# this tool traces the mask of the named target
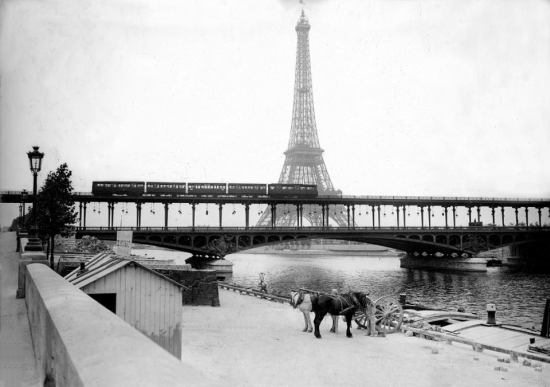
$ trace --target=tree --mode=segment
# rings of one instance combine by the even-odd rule
[[[59,234],[65,237],[70,236],[73,232],[73,225],[77,219],[77,213],[75,212],[72,183],[70,178],[72,173],[68,168],[65,162],[54,172],[49,173],[40,191],[37,196],[37,226],[41,234],[47,237],[48,241],[47,255],[52,270],[54,266],[54,261],[53,257],[55,236]]]

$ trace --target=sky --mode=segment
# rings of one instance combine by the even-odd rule
[[[111,180],[276,183],[283,166],[290,133],[297,37],[294,29],[303,8],[311,25],[309,37],[316,122],[325,163],[334,186],[346,195],[449,196],[550,198],[550,161],[550,2],[546,0],[492,0],[402,1],[336,0],[307,0],[305,4],[288,0],[195,1],[115,0],[103,1],[39,0],[3,0],[0,9],[0,190],[33,190],[26,152],[37,144],[45,155],[38,183],[64,162],[72,172],[75,191],[90,191],[93,180]],[[0,204],[0,225],[8,225],[18,212],[17,205]]]

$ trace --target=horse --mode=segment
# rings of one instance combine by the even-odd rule
[[[319,332],[319,326],[326,314],[328,313],[334,316],[337,315],[344,315],[347,326],[346,335],[349,339],[353,337],[350,330],[354,313],[358,308],[365,309],[368,303],[366,294],[361,292],[351,292],[340,296],[322,295],[313,300],[312,301],[312,310],[315,314],[314,322],[315,328],[315,337],[320,339],[322,338]]]
[[[310,314],[312,310],[312,301],[318,298],[318,296],[307,293],[300,291],[290,291],[291,299],[290,303],[293,308],[298,309],[303,313],[305,324],[305,326],[302,332],[307,332],[309,333],[313,331],[313,325],[311,321]],[[336,324],[338,316],[332,315],[333,323],[332,327],[330,332],[335,333],[336,331]]]

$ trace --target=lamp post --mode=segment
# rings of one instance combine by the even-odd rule
[[[23,189],[21,193],[21,197],[22,203],[21,202],[22,211],[21,215],[22,217],[21,224],[21,228],[24,230],[25,234],[27,230],[25,228],[25,212],[26,200],[28,196],[28,193],[26,189]]]
[[[39,147],[37,146],[33,146],[33,152],[27,152],[30,164],[30,169],[33,174],[33,196],[32,219],[32,225],[30,231],[29,239],[25,249],[26,252],[39,251],[43,251],[42,245],[37,235],[38,233],[36,222],[36,218],[37,210],[36,212],[37,200],[37,177],[38,173],[41,169],[42,158],[44,157],[44,153],[38,151]]]

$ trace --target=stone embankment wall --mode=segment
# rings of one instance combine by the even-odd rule
[[[28,264],[26,276],[26,301],[35,355],[42,380],[47,380],[57,386],[129,386],[199,386],[212,385],[212,381],[206,378],[194,368],[181,362],[74,286],[67,282],[45,265],[37,264]]]
[[[191,288],[190,290],[184,290],[182,294],[183,298],[183,305],[197,305],[220,306],[216,270],[178,270],[166,266],[164,267],[152,267],[152,269],[185,286]]]

